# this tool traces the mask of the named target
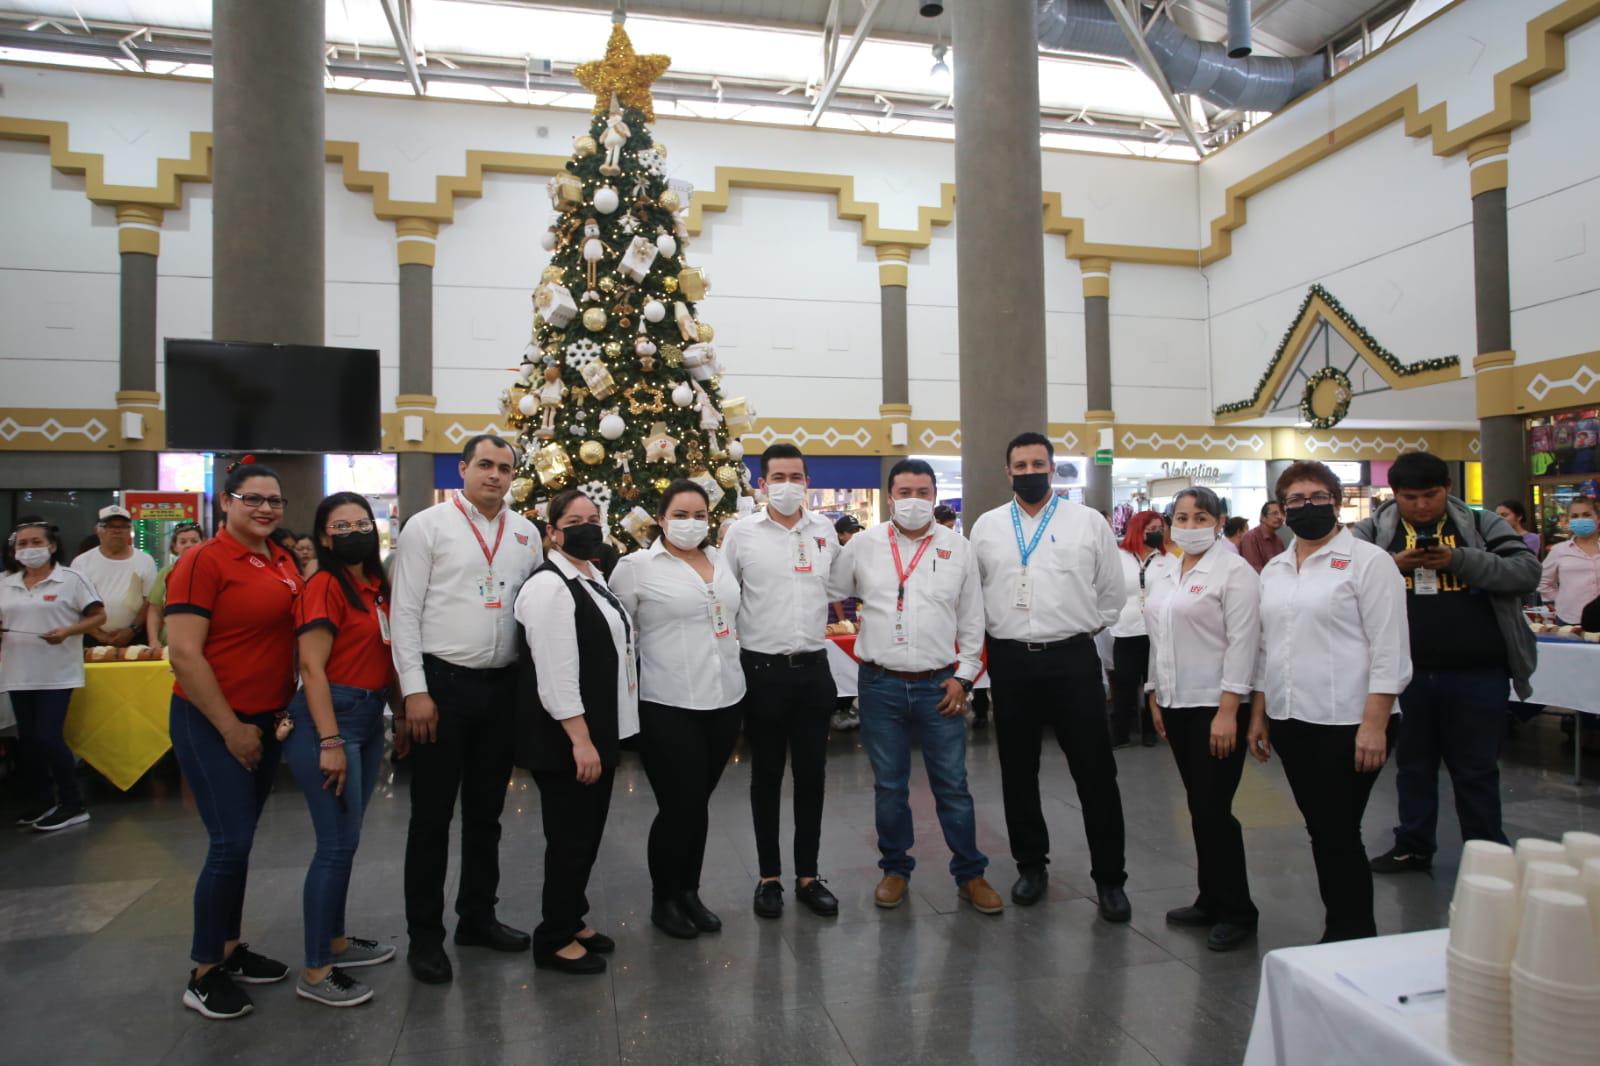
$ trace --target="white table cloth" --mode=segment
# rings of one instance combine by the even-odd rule
[[[1591,714],[1600,714],[1600,644],[1577,641],[1539,640],[1537,644],[1537,666],[1531,681],[1533,693],[1529,701],[1556,707],[1582,711]]]

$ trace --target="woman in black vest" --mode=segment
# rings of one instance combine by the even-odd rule
[[[606,823],[621,740],[639,732],[637,677],[632,622],[592,561],[599,556],[604,533],[599,512],[591,500],[577,490],[558,494],[548,506],[553,553],[521,588],[514,612],[523,629],[525,650],[519,682],[517,762],[532,772],[541,794],[546,853],[541,923],[533,933],[533,959],[537,967],[575,974],[603,973],[615,942],[584,924],[588,906],[585,891]]]

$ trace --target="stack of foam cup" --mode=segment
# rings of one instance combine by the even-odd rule
[[[1450,1052],[1461,1061],[1476,1066],[1502,1066],[1512,1060],[1511,965],[1516,951],[1518,891],[1512,880],[1480,874],[1464,874],[1458,877],[1454,894],[1447,961],[1447,1029]]]
[[[1528,864],[1535,861],[1543,861],[1561,863],[1567,862],[1567,852],[1565,846],[1559,842],[1535,838],[1521,838],[1516,842],[1515,857],[1519,867],[1525,870]]]
[[[1600,859],[1600,834],[1580,831],[1570,831],[1563,834],[1562,842],[1566,855],[1564,862],[1581,870],[1587,861],[1593,859]]]
[[[1484,875],[1503,879],[1520,886],[1521,870],[1511,846],[1481,839],[1464,842],[1457,878],[1470,875]],[[1454,923],[1456,905],[1452,902],[1449,909],[1450,922]]]
[[[1522,900],[1526,899],[1527,893],[1536,889],[1553,889],[1581,894],[1580,879],[1580,871],[1575,867],[1562,862],[1532,861],[1525,867],[1520,887]]]
[[[1516,1066],[1570,1066],[1575,1063],[1594,1062],[1600,1049],[1600,949],[1586,899],[1576,893],[1550,889],[1533,889],[1526,893],[1511,981]]]
[[[1592,858],[1584,862],[1580,877],[1580,883],[1584,894],[1587,898],[1593,921],[1597,930],[1600,931],[1600,858]]]

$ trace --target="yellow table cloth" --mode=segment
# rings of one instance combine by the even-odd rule
[[[173,682],[170,664],[165,661],[114,663],[92,663],[85,666],[86,686],[74,693],[65,723],[64,737],[72,750],[123,791],[129,790],[170,748],[169,719]]]

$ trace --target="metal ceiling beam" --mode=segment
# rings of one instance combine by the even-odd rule
[[[823,76],[821,80],[824,84],[831,78],[837,62],[840,24],[840,0],[831,0],[824,22],[823,31]]]
[[[1147,44],[1136,19],[1118,0],[1104,0],[1134,51],[1144,72],[1156,85],[1166,103],[1199,156],[1204,157],[1207,153],[1187,111],[1176,97]]]
[[[857,53],[869,34],[884,0],[866,0],[866,5],[852,35],[844,55],[824,84],[807,118],[807,125],[815,126],[837,91]]]
[[[410,39],[409,6],[403,12],[400,8],[403,0],[380,0],[381,5],[395,43],[405,67],[407,76],[415,94],[420,97],[426,95],[416,60],[416,54]]]

